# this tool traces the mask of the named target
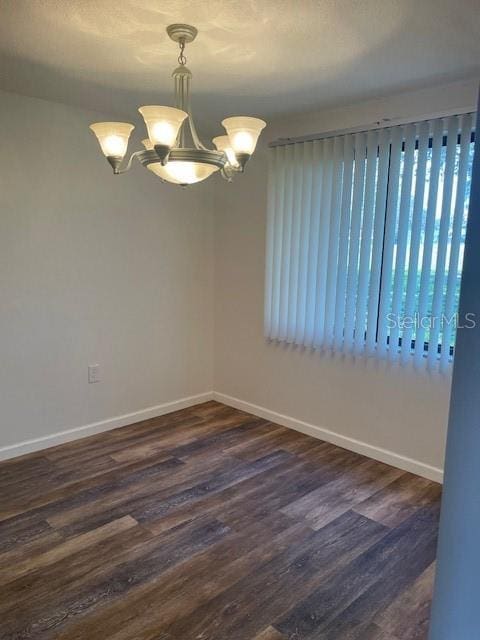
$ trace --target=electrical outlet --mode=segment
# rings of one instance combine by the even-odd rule
[[[96,383],[100,382],[100,377],[99,364],[88,365],[88,382],[91,383]]]

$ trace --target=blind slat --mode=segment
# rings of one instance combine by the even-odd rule
[[[435,219],[438,197],[438,188],[441,164],[441,154],[443,139],[443,119],[435,121],[433,132],[431,166],[429,176],[429,186],[428,201],[424,234],[423,252],[418,305],[418,314],[419,322],[416,336],[415,357],[418,364],[424,356],[425,352],[424,347],[426,332],[428,325],[426,321],[429,305],[431,268],[435,226]]]
[[[430,129],[429,122],[422,122],[419,128],[418,154],[417,158],[415,182],[415,191],[412,218],[410,247],[406,293],[405,304],[405,318],[409,319],[414,317],[415,307],[415,299],[417,291],[417,279],[423,217],[423,210],[425,191],[425,181],[427,166],[427,159],[429,143],[429,135]],[[404,359],[411,354],[411,348],[414,322],[406,322],[402,337],[402,358]]]
[[[403,168],[401,186],[401,193],[397,234],[391,311],[392,325],[390,332],[389,359],[396,359],[398,355],[398,344],[400,332],[400,324],[404,321],[401,314],[402,308],[402,298],[404,290],[405,261],[410,220],[410,214],[412,183],[416,137],[416,129],[414,125],[410,125],[405,128],[405,149],[403,155]]]
[[[445,301],[445,321],[443,328],[441,362],[443,369],[450,360],[450,347],[452,334],[455,329],[452,319],[456,310],[455,300],[459,275],[458,269],[462,234],[462,225],[465,208],[465,198],[470,150],[470,137],[472,126],[472,118],[470,113],[462,117],[461,139],[455,200],[455,206],[453,216],[452,232]]]
[[[323,141],[314,141],[313,146],[312,191],[311,210],[311,229],[309,241],[309,257],[307,281],[307,290],[308,292],[306,310],[305,333],[305,345],[313,347],[315,328],[315,313],[317,293],[317,273],[320,227],[321,189],[324,159],[324,146]]]
[[[266,237],[266,257],[265,280],[265,298],[264,321],[264,335],[269,338],[272,324],[272,305],[273,273],[274,249],[274,237],[277,226],[275,222],[275,217],[277,209],[275,195],[275,185],[274,176],[277,171],[277,163],[279,154],[276,149],[273,153],[269,154],[268,163],[269,163],[268,172],[268,199]]]
[[[372,131],[368,133],[367,144],[367,164],[365,184],[365,198],[363,218],[359,268],[358,290],[356,310],[355,333],[355,349],[357,353],[361,352],[365,345],[366,318],[368,287],[370,271],[372,236],[374,216],[375,193],[377,169],[378,147],[378,131]]]
[[[383,252],[378,327],[377,352],[383,356],[387,350],[388,316],[391,306],[393,258],[397,218],[401,156],[403,135],[403,127],[394,128],[391,151],[389,179],[387,199],[387,206]]]
[[[291,233],[291,251],[289,277],[289,298],[286,341],[290,343],[294,341],[296,332],[298,305],[298,293],[300,253],[301,226],[303,213],[302,206],[302,198],[304,190],[303,183],[303,145],[294,145],[293,174],[293,191]]]
[[[305,336],[306,316],[308,292],[307,288],[308,282],[308,271],[310,247],[311,243],[309,242],[311,225],[312,207],[312,185],[313,173],[312,160],[313,142],[304,143],[303,168],[303,183],[304,187],[302,197],[302,216],[300,238],[300,256],[298,280],[297,319],[294,341],[298,344],[303,344]]]
[[[380,289],[380,283],[383,249],[385,218],[385,213],[390,155],[391,129],[385,129],[380,132],[378,173],[375,206],[375,213],[370,280],[366,342],[367,352],[371,355],[375,353],[376,346],[378,315],[379,308],[378,301]]]
[[[353,197],[352,206],[350,237],[348,259],[347,287],[345,321],[345,327],[344,344],[347,351],[353,346],[354,335],[356,299],[358,287],[358,266],[359,244],[362,220],[364,191],[365,167],[366,143],[366,138],[364,133],[355,134],[355,160]]]
[[[457,145],[458,123],[458,117],[452,117],[449,122],[447,140],[444,180],[442,198],[440,225],[438,237],[437,256],[435,268],[434,290],[432,304],[432,323],[429,340],[428,361],[430,366],[438,357],[438,348],[441,329],[444,298],[445,274],[446,254],[450,224],[454,171]]]
[[[279,334],[280,312],[280,298],[282,259],[283,235],[284,202],[285,194],[285,148],[281,148],[277,154],[275,167],[276,173],[274,177],[275,181],[274,189],[276,210],[273,218],[275,227],[272,234],[273,250],[272,296],[271,311],[271,327],[269,333],[270,339],[277,339]]]
[[[329,236],[326,290],[324,345],[329,347],[333,347],[335,314],[335,304],[336,286],[338,265],[339,235],[340,222],[341,218],[339,211],[341,201],[342,185],[343,151],[342,138],[336,137],[334,143],[333,172],[332,194]]]
[[[354,152],[353,139],[353,135],[347,135],[344,139],[344,148],[343,152],[344,162],[344,169],[343,188],[341,202],[341,217],[339,235],[339,244],[338,265],[336,289],[335,312],[334,343],[336,348],[339,350],[343,347],[343,335],[346,299],[347,273],[348,243],[351,214],[351,201],[353,181]]]
[[[286,340],[287,334],[287,330],[289,302],[289,284],[291,253],[292,225],[293,199],[293,175],[294,171],[293,160],[294,148],[287,147],[285,155],[285,188],[283,214],[282,260],[280,278],[280,317],[279,324],[278,339],[282,341]]]
[[[319,247],[317,265],[317,292],[315,309],[314,332],[314,347],[321,347],[323,344],[325,312],[326,286],[326,272],[328,260],[328,238],[330,222],[330,209],[332,190],[333,164],[333,139],[328,139],[324,141],[324,167],[322,179],[322,189],[320,211]]]

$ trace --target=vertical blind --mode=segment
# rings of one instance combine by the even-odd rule
[[[265,313],[265,335],[270,339],[311,347],[404,360],[447,364],[452,358],[473,152],[473,114],[452,117],[274,147],[270,150],[267,225]]]

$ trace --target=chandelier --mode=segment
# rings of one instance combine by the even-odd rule
[[[221,122],[228,134],[215,137],[212,141],[216,149],[206,148],[199,139],[191,112],[190,89],[192,74],[186,65],[185,46],[197,37],[197,28],[183,24],[174,24],[167,27],[168,36],[179,45],[180,53],[178,60],[179,65],[173,72],[175,92],[175,107],[151,105],[138,108],[147,127],[148,138],[142,141],[145,149],[133,152],[125,166],[121,167],[127,151],[129,137],[135,125],[122,122],[100,122],[90,125],[107,160],[117,175],[130,170],[134,157],[163,181],[184,186],[202,181],[218,171],[230,182],[235,174],[243,172],[246,164],[255,149],[260,132],[267,125],[264,121],[254,117],[240,116],[226,118]]]

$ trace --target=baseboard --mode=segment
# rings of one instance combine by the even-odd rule
[[[213,399],[224,404],[250,413],[257,416],[317,438],[421,476],[437,482],[443,482],[443,473],[441,469],[401,455],[396,453],[337,433],[316,425],[310,424],[294,418],[219,392],[205,392],[111,418],[0,448],[0,460],[4,460],[51,447],[60,444],[159,416],[196,405]]]
[[[213,399],[222,403],[247,412],[276,423],[339,446],[401,469],[440,483],[443,481],[443,470],[379,447],[342,435],[319,426],[313,425],[259,406],[219,392],[213,392]]]
[[[52,434],[0,448],[0,460],[4,460],[51,447],[60,444],[106,431],[128,425],[137,422],[160,416],[168,413],[190,407],[213,399],[213,392],[206,392],[197,395],[186,397],[147,408],[130,413],[62,431]]]

